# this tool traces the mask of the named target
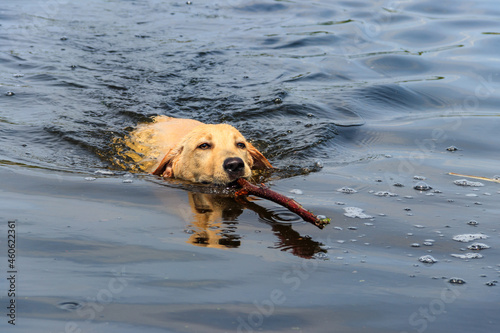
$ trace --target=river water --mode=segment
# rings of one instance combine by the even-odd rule
[[[4,314],[0,326],[4,332],[417,332],[492,332],[498,330],[498,303],[500,299],[500,244],[498,226],[500,186],[498,182],[448,174],[452,172],[496,179],[500,173],[500,111],[500,6],[497,1],[368,1],[203,1],[127,0],[51,1],[20,0],[3,3],[0,11],[0,221],[2,268],[7,261],[8,221],[16,221],[16,296],[8,296],[8,285],[0,293],[2,308],[16,299],[15,327]],[[264,153],[278,170],[266,181],[269,186],[300,201],[306,208],[332,218],[332,224],[320,231],[275,204],[261,200],[244,205],[229,198],[206,194],[137,172],[121,154],[120,140],[137,125],[158,114],[234,125]],[[452,239],[458,235],[475,235],[490,248],[479,251],[468,249],[471,244]],[[424,264],[418,258],[430,254],[437,262]],[[452,284],[449,279],[463,279],[466,284]],[[459,257],[472,252],[472,258]]]

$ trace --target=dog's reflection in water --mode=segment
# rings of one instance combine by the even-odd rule
[[[275,244],[274,248],[289,252],[297,256],[304,258],[313,258],[316,253],[327,252],[321,248],[322,244],[313,240],[307,236],[302,236],[292,228],[291,224],[283,224],[277,214],[257,204],[253,201],[248,201],[240,202],[235,200],[233,196],[210,194],[194,192],[189,192],[189,202],[193,215],[191,226],[187,229],[190,236],[188,242],[194,245],[218,248],[235,248],[241,246],[241,238],[237,232],[237,219],[242,213],[245,208],[251,209],[259,215],[260,221],[269,225],[276,236],[278,240]]]
[[[241,243],[240,238],[235,232],[236,226],[235,220],[243,211],[243,207],[232,198],[227,196],[201,193],[189,192],[189,203],[194,215],[190,230],[191,235],[188,241],[194,245],[219,248],[232,248],[239,247]]]

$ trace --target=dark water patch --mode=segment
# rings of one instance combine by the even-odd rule
[[[446,89],[439,85],[428,89],[423,85],[404,86],[398,85],[382,85],[378,86],[371,86],[353,91],[353,95],[370,101],[370,109],[368,110],[363,108],[363,103],[358,103],[355,97],[352,101],[352,107],[365,118],[373,119],[377,118],[381,119],[387,116],[397,118],[411,115],[412,116],[433,113],[446,112],[445,108],[453,101],[446,97]],[[442,94],[438,93],[443,89]]]
[[[426,60],[413,56],[387,55],[380,56],[376,56],[368,58],[364,61],[367,67],[372,69],[384,75],[391,77],[402,77],[408,75],[419,75],[428,72],[430,67]]]
[[[403,5],[405,10],[428,15],[431,17],[442,16],[452,16],[460,13],[467,9],[471,6],[464,6],[465,3],[458,4],[453,1],[447,0],[439,2],[432,1],[426,0],[428,1],[422,1],[418,3],[410,3],[406,5]]]
[[[299,39],[288,41],[282,45],[273,47],[276,49],[290,49],[306,47],[315,46],[325,46],[334,47],[336,43],[339,39],[337,36],[330,35],[326,35],[324,36],[310,36],[306,38]]]
[[[450,43],[450,38],[447,34],[441,33],[438,31],[427,29],[417,29],[409,31],[405,31],[396,33],[390,37],[390,39],[402,45],[413,48],[417,47],[422,46],[428,47],[432,45],[441,45]]]
[[[235,7],[236,10],[253,13],[260,13],[258,14],[267,13],[273,13],[285,10],[289,7],[284,4],[280,3],[269,3],[262,2],[258,3],[255,3],[250,5],[238,7]]]
[[[24,251],[26,256],[40,258],[55,258],[59,260],[67,260],[82,263],[104,264],[111,263],[129,264],[142,262],[195,261],[203,260],[204,255],[193,257],[191,252],[185,251],[163,251],[145,246],[112,244],[98,242],[73,239],[53,239],[31,238],[25,238],[24,243]],[[122,253],[130,253],[126,256],[119,255]]]

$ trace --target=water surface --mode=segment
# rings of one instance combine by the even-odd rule
[[[459,187],[449,172],[493,178],[499,174],[499,96],[500,6],[494,1],[203,1],[121,0],[51,1],[23,0],[4,4],[0,11],[0,230],[5,244],[8,220],[17,220],[18,303],[16,328],[2,318],[0,326],[9,331],[86,332],[256,332],[471,332],[493,332],[498,326],[499,272],[498,183],[485,181],[481,187]],[[332,218],[332,225],[320,231],[272,203],[261,200],[244,205],[224,196],[207,194],[133,171],[133,165],[119,154],[119,141],[135,126],[157,115],[192,118],[209,123],[230,123],[251,139],[278,169],[267,184],[280,192],[293,196],[307,208]],[[489,238],[478,240],[490,246],[480,259],[461,259],[451,255],[474,252],[452,238],[460,234],[483,234]],[[346,207],[361,208],[371,219],[345,217]],[[413,188],[420,180],[429,184],[433,190],[419,192]],[[432,255],[438,262],[429,265],[418,261],[422,255]],[[451,278],[462,278],[467,284],[449,284]],[[337,190],[345,187],[355,190],[350,195]],[[9,301],[2,291],[1,304]]]

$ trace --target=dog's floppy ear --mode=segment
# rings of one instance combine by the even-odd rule
[[[252,170],[253,169],[271,169],[273,168],[269,161],[264,157],[262,153],[255,148],[251,143],[247,143],[247,148],[253,160]]]
[[[182,147],[179,147],[181,148],[170,149],[164,157],[157,168],[154,170],[152,174],[165,177],[172,178],[174,177],[173,168],[173,166],[182,151]]]

